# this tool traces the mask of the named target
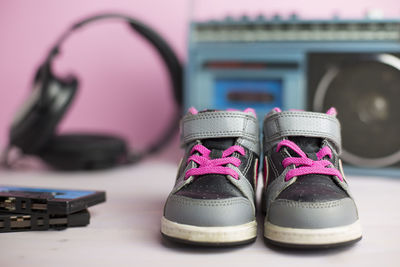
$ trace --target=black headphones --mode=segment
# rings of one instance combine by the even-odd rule
[[[154,31],[142,23],[128,16],[119,14],[101,14],[86,18],[72,25],[57,41],[37,71],[34,82],[34,89],[29,98],[16,116],[10,130],[9,143],[9,148],[18,147],[24,154],[37,155],[50,165],[58,169],[68,170],[99,169],[112,167],[118,164],[125,164],[134,163],[148,155],[158,152],[162,148],[172,139],[179,127],[179,119],[182,102],[182,66],[174,53],[167,43]],[[120,19],[126,21],[132,29],[141,35],[154,46],[162,58],[168,70],[178,110],[170,125],[161,138],[142,152],[138,153],[129,152],[125,141],[118,137],[96,134],[68,134],[56,135],[54,131],[73,100],[78,87],[78,79],[72,75],[62,78],[55,75],[52,71],[52,62],[60,50],[61,44],[70,36],[72,32],[86,25],[104,19]]]

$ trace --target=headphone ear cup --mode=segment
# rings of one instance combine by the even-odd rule
[[[56,169],[73,171],[71,170],[92,170],[109,168],[127,161],[128,148],[124,140],[120,138],[112,136],[90,134],[62,134],[64,135],[53,136],[39,155],[44,161]]]
[[[38,154],[43,147],[53,135],[56,127],[68,108],[77,91],[78,83],[77,79],[71,76],[67,79],[58,79],[48,70],[43,66],[38,70],[34,90],[17,113],[11,126],[9,139],[11,145],[20,148],[23,153],[28,154]]]

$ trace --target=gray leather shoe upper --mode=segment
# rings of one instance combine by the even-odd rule
[[[211,226],[215,227],[222,226],[231,226],[243,224],[250,222],[254,220],[254,214],[252,206],[249,200],[243,197],[230,198],[226,199],[194,199],[177,195],[171,195],[168,199],[165,208],[164,216],[169,220],[177,223],[199,226]]]
[[[310,229],[338,227],[351,224],[358,220],[357,209],[353,200],[349,198],[343,198],[343,199],[325,202],[302,202],[279,199],[272,202],[269,209],[268,218],[267,218],[270,223],[284,227]]]

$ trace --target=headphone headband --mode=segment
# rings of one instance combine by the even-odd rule
[[[115,13],[104,13],[87,17],[75,23],[60,36],[49,52],[44,64],[48,64],[48,66],[51,70],[51,62],[57,54],[59,54],[61,45],[74,31],[94,22],[110,19],[120,19],[128,22],[132,29],[141,35],[155,47],[165,63],[168,69],[174,88],[179,88],[179,90],[174,89],[174,96],[179,106],[182,106],[183,99],[182,98],[182,66],[174,53],[167,43],[154,31],[139,21],[127,15]]]
[[[93,22],[105,19],[110,19],[115,18],[124,20],[130,23],[133,22],[137,22],[132,18],[128,16],[120,14],[112,13],[103,13],[105,14],[100,14],[91,16],[84,18],[79,21],[75,23],[68,29],[58,38],[56,42],[50,50],[45,62],[49,62],[59,53],[60,47],[65,40],[76,30],[84,26]]]
[[[37,73],[36,82],[42,83],[41,97],[37,101],[38,105],[48,105],[43,100],[48,95],[49,81],[58,81],[61,85],[65,81],[67,86],[76,87],[72,80],[70,85],[67,80],[62,80],[53,75],[51,65],[56,56],[60,52],[60,48],[63,43],[74,31],[83,27],[93,22],[109,19],[119,19],[128,23],[132,29],[145,38],[148,42],[152,44],[160,55],[166,65],[169,75],[174,97],[178,108],[170,125],[161,137],[142,152],[136,153],[128,155],[128,163],[133,163],[146,156],[155,153],[165,146],[179,129],[179,121],[182,104],[182,89],[183,83],[182,66],[173,51],[169,46],[156,32],[137,20],[126,15],[113,13],[105,13],[87,17],[75,23],[64,32],[57,40],[49,52],[45,60],[41,65]],[[12,140],[26,140],[25,135],[32,133],[29,127],[34,127],[36,118],[43,116],[39,114],[31,117],[33,118],[29,126],[22,122],[14,127],[15,131],[11,130],[11,136],[16,137]],[[54,124],[46,134],[44,138],[41,134],[43,140],[48,137],[52,134],[56,124]],[[54,120],[58,122],[61,116]],[[41,120],[41,123],[45,123],[45,120]],[[18,142],[10,143],[16,145]],[[71,88],[71,98],[73,90]],[[25,150],[20,146],[23,151]],[[44,129],[42,126],[40,129]]]

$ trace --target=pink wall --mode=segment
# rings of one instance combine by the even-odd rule
[[[312,17],[327,18],[337,13],[344,17],[362,17],[367,9],[379,8],[389,17],[400,17],[400,2],[396,0],[374,0],[300,1],[296,0],[274,1],[247,0],[243,1],[217,1],[205,0],[197,1],[195,11],[190,13],[190,1],[181,0],[157,1],[121,0],[73,0],[65,1],[43,0],[28,1],[16,0],[2,0],[0,7],[0,148],[7,142],[8,126],[15,111],[28,94],[33,73],[55,39],[71,23],[84,16],[102,11],[120,11],[138,18],[156,29],[172,46],[183,61],[186,57],[186,42],[187,24],[190,14],[198,18],[216,17],[228,14],[237,15],[246,14],[251,15],[261,13],[271,15],[278,12],[285,16],[295,11],[302,17]],[[117,22],[105,22],[84,29],[68,40],[63,50],[68,52],[62,54],[56,64],[56,70],[60,75],[72,72],[79,74],[81,81],[79,96],[62,124],[61,131],[78,130],[90,130],[116,132],[128,138],[133,146],[142,146],[156,137],[165,126],[173,112],[172,97],[168,90],[168,77],[156,54],[140,39],[130,34],[127,26]]]

